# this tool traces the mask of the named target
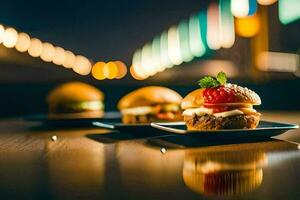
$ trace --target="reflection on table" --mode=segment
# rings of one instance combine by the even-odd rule
[[[223,146],[218,146],[206,149],[204,148],[198,148],[185,151],[183,171],[183,179],[187,187],[196,192],[208,196],[230,197],[243,195],[254,190],[260,186],[263,180],[263,168],[268,166],[268,152],[281,150],[295,149],[295,146],[279,141],[274,141],[270,142],[254,143]]]

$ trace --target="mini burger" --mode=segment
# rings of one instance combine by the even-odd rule
[[[96,88],[88,84],[80,82],[70,82],[61,85],[52,90],[49,94],[47,98],[48,107],[49,113],[49,117],[56,118],[87,118],[102,117],[103,115],[104,103],[103,105],[104,96],[102,92]]]
[[[226,76],[224,72],[219,72],[216,78],[210,77],[205,77],[198,82],[201,88],[189,93],[183,100],[181,104],[184,120],[189,130],[236,129],[253,129],[257,127],[260,119],[260,113],[253,109],[253,105],[261,105],[261,98],[253,91],[247,88],[239,86],[234,84],[226,83]]]
[[[148,86],[133,91],[125,96],[120,100],[118,104],[118,108],[122,115],[122,119],[123,123],[131,124],[136,123],[145,123],[167,121],[178,121],[182,120],[180,105],[182,98],[178,93],[168,88],[155,86]]]

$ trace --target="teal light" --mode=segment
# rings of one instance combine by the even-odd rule
[[[248,15],[252,15],[256,13],[255,12],[257,11],[257,1],[255,0],[249,0],[249,10]]]
[[[192,60],[193,58],[193,56],[190,49],[189,36],[189,28],[188,21],[186,20],[184,20],[180,22],[178,26],[179,35],[180,47],[181,55],[184,62],[188,62]]]
[[[201,29],[200,25],[199,16],[197,15],[192,15],[189,20],[189,36],[190,40],[189,41],[191,53],[194,55],[192,56],[198,57],[203,56],[206,50],[206,49],[201,36]]]
[[[278,4],[279,12],[279,18],[282,24],[288,24],[299,19],[300,19],[300,0],[279,0]]]
[[[161,63],[162,67],[167,68],[168,68],[172,66],[172,64],[169,57],[168,50],[168,35],[167,31],[165,31],[161,34],[160,41],[160,51]]]
[[[161,64],[161,49],[160,51],[161,46],[160,42],[160,38],[161,37],[157,36],[153,39],[152,44],[152,54],[153,64],[155,68],[159,71],[162,71],[164,69]]]
[[[200,24],[201,30],[200,28],[200,32],[202,40],[202,41],[206,49],[208,47],[207,42],[207,17],[206,12],[202,11],[201,10],[198,14],[198,19]]]

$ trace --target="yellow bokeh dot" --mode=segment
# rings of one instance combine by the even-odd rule
[[[123,62],[119,61],[117,61],[113,62],[117,65],[118,71],[117,76],[114,78],[118,79],[122,79],[127,73],[127,68],[125,64]]]
[[[59,47],[55,47],[55,53],[53,59],[53,61],[52,62],[57,65],[62,65],[64,63],[65,57],[65,50],[63,48]]]
[[[103,68],[103,72],[105,77],[109,79],[113,79],[117,76],[118,72],[118,68],[116,64],[113,62],[108,62]]]
[[[30,45],[30,38],[28,34],[24,33],[19,33],[18,36],[15,48],[20,52],[25,52],[29,49]]]
[[[255,15],[245,17],[243,18],[235,18],[235,25],[236,33],[241,36],[244,37],[252,37],[256,35],[259,32],[260,28],[260,22],[258,14],[253,14]]]
[[[45,42],[47,43],[43,43],[43,49],[40,55],[41,59],[46,62],[51,62],[53,60],[55,53],[55,49],[53,45],[49,43]]]
[[[31,57],[36,57],[40,56],[41,52],[42,54],[42,50],[43,48],[42,43],[39,39],[35,38],[32,38],[30,41],[30,45],[28,51],[29,55],[33,56]]]
[[[4,26],[0,24],[0,43],[4,42],[3,41],[3,36],[5,31]]]
[[[105,77],[103,72],[105,71],[103,69],[106,64],[107,63],[101,62],[97,62],[97,64],[96,62],[92,68],[92,75],[95,79],[99,80],[103,80],[107,77]]]
[[[70,51],[65,51],[65,59],[63,65],[65,68],[72,68],[74,66],[76,58],[74,54]]]
[[[16,45],[17,41],[18,34],[16,30],[12,28],[8,28],[4,31],[3,36],[3,42],[4,46],[8,48],[12,48]]]
[[[91,65],[92,65],[90,61],[85,57],[80,55],[77,55],[75,59],[75,63],[73,67],[73,70],[77,73],[81,75],[88,75],[91,71]]]

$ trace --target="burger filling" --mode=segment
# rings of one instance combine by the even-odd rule
[[[197,129],[219,129],[254,128],[258,125],[260,114],[255,110],[253,108],[251,104],[233,103],[226,103],[228,104],[209,105],[205,104],[198,108],[194,108],[188,109],[183,112],[184,120],[188,126]]]
[[[86,111],[90,111],[103,110],[104,106],[102,102],[98,101],[90,101],[88,102],[74,102],[62,103],[55,106],[55,108],[53,108],[54,112],[59,113],[70,113]]]
[[[180,106],[176,104],[159,104],[161,105],[148,106],[136,107],[124,109],[121,110],[121,112],[124,116],[125,115],[133,116],[137,118],[136,121],[141,121],[138,119],[142,118],[148,121],[152,119],[156,119],[167,120],[178,118],[178,115],[180,115]]]
[[[258,114],[256,110],[254,109],[253,109],[252,105],[248,104],[225,104],[215,105],[211,105],[203,104],[205,105],[198,108],[196,108],[186,109],[183,113],[183,115],[191,116],[194,115],[200,116],[207,115],[213,115],[216,117],[228,117],[230,116],[247,114],[249,115],[254,114]]]

